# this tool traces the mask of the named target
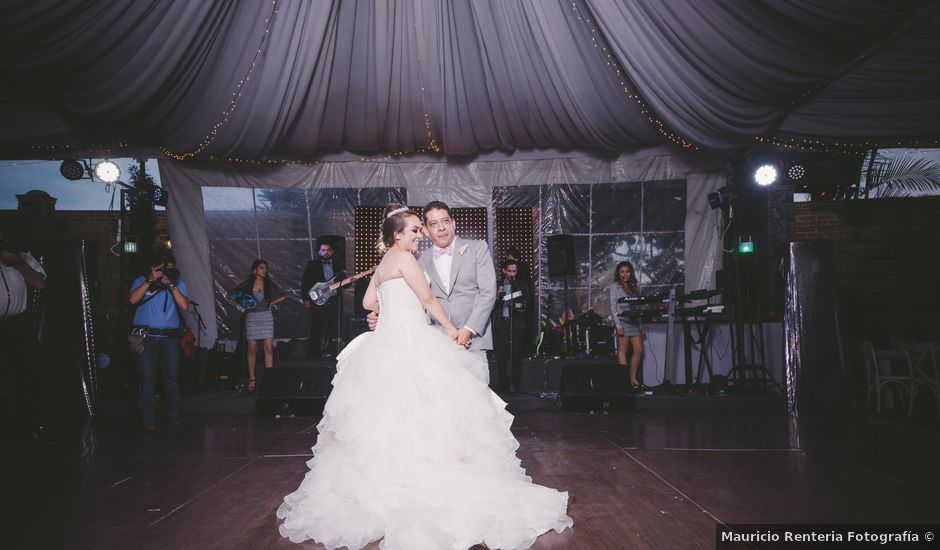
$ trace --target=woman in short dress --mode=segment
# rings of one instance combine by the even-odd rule
[[[643,328],[638,320],[622,319],[619,314],[629,310],[631,304],[618,302],[622,297],[639,297],[637,281],[634,268],[630,261],[622,261],[617,264],[614,274],[614,281],[609,290],[611,311],[616,330],[618,363],[627,366],[628,351],[632,349],[629,365],[629,377],[632,388],[637,391],[647,389],[636,379],[643,352]]]
[[[258,259],[253,262],[250,273],[247,279],[237,290],[252,297],[255,305],[247,311],[245,318],[245,327],[247,346],[247,362],[249,374],[248,392],[254,392],[256,384],[255,370],[258,340],[263,342],[265,368],[273,368],[273,353],[274,321],[271,307],[287,299],[287,295],[280,294],[278,288],[271,280],[268,268],[268,263],[262,259]]]

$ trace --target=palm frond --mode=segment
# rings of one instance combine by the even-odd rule
[[[877,164],[871,172],[871,176],[867,184],[869,194],[879,197],[901,197],[934,192],[940,193],[940,163],[910,153],[906,153],[895,158],[886,160]]]

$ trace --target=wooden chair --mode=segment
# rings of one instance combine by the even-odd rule
[[[938,356],[940,356],[940,347],[933,343],[923,343],[899,342],[899,349],[907,352],[911,359],[911,366],[913,382],[910,408],[912,408],[917,389],[923,387],[932,392],[938,407],[938,414],[940,414],[940,367],[938,367]]]
[[[868,388],[868,394],[866,406],[870,406],[873,395],[876,402],[876,412],[880,412],[883,392],[889,387],[899,389],[902,401],[906,402],[907,414],[910,415],[912,408],[914,383],[912,367],[909,353],[905,350],[875,350],[871,342],[863,341],[858,345],[864,363]]]

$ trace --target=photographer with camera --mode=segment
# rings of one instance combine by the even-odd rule
[[[135,355],[138,374],[139,406],[145,432],[156,430],[154,386],[158,366],[163,379],[167,414],[169,424],[180,425],[180,393],[179,384],[180,338],[183,332],[179,312],[188,310],[187,288],[175,266],[175,259],[170,255],[163,253],[158,255],[151,261],[148,275],[137,277],[130,286],[129,302],[137,307],[133,319],[133,329],[129,338],[132,351]]]

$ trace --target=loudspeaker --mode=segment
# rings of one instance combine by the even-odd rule
[[[599,325],[587,328],[587,336],[590,349],[590,354],[595,357],[602,357],[613,356],[615,353],[614,328],[612,327]]]
[[[614,363],[604,365],[568,363],[562,368],[560,394],[561,402],[566,411],[611,410],[624,409],[627,403],[627,389],[629,385],[628,368]]]
[[[206,388],[219,388],[232,389],[241,381],[242,377],[241,368],[245,362],[237,360],[237,354],[225,351],[223,346],[219,345],[214,349],[209,352],[207,363],[207,377]]]
[[[335,373],[335,366],[328,364],[313,366],[275,367],[271,369],[265,369],[258,388],[256,404],[258,415],[280,415],[314,416],[322,414],[325,403],[332,389],[332,380]]]
[[[573,236],[561,234],[562,235],[552,235],[547,237],[548,269],[550,276],[555,277],[574,276],[576,272],[574,241]]]

